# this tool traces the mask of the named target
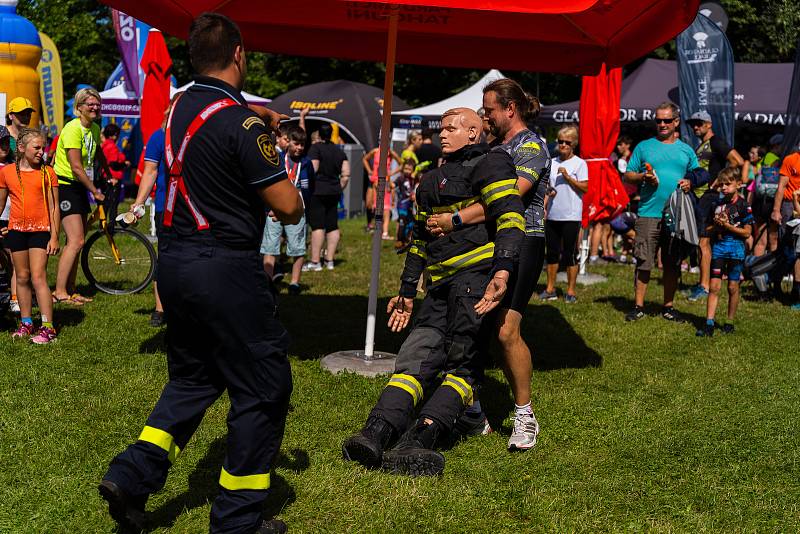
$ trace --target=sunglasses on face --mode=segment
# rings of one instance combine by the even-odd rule
[[[572,146],[572,141],[560,139],[556,142],[560,145]]]
[[[658,124],[669,124],[674,122],[675,118],[656,118],[655,121]]]
[[[83,105],[87,107],[88,108],[97,108],[97,109],[101,108],[101,104],[95,103],[90,103],[92,104],[86,103],[85,103],[81,105]]]

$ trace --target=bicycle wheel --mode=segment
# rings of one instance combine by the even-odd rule
[[[88,281],[100,291],[110,294],[118,295],[136,293],[148,286],[152,279],[155,271],[156,254],[152,245],[143,234],[133,229],[116,227],[110,240],[105,232],[97,231],[88,238],[82,251],[81,260],[82,269]],[[120,262],[116,261],[112,248],[112,239],[119,252]]]

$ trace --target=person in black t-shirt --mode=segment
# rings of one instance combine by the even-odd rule
[[[434,144],[432,138],[434,133],[432,129],[427,128],[422,130],[422,144],[416,152],[419,163],[416,168],[417,172],[424,172],[439,167],[442,157],[442,151],[438,146]]]
[[[98,489],[122,532],[140,532],[145,526],[145,504],[149,496],[164,487],[170,466],[187,446],[207,410],[227,389],[230,402],[227,445],[219,479],[220,490],[210,509],[210,533],[286,533],[284,522],[262,518],[273,462],[281,446],[292,387],[291,369],[287,357],[289,335],[278,320],[274,291],[258,257],[267,204],[278,221],[296,225],[303,213],[302,197],[289,180],[272,141],[279,117],[262,107],[251,111],[241,94],[247,66],[240,30],[230,19],[215,13],[204,13],[194,20],[189,31],[188,44],[191,63],[198,75],[193,86],[175,101],[166,126],[166,152],[170,175],[159,246],[159,290],[165,312],[169,378],[137,441],[114,458]],[[130,386],[117,394],[128,397],[136,391]]]
[[[323,242],[326,246],[325,268],[332,271],[334,267],[334,259],[340,236],[338,225],[338,204],[343,190],[348,184],[350,173],[349,162],[341,148],[331,142],[332,126],[326,123],[318,129],[321,142],[312,145],[307,157],[311,160],[316,176],[313,192],[308,208],[308,222],[312,229],[311,246],[311,261],[304,266],[305,271],[322,271],[321,254]]]
[[[713,189],[714,181],[721,170],[729,166],[736,168],[744,166],[744,161],[738,152],[713,131],[711,115],[704,111],[700,111],[693,114],[687,122],[700,140],[700,145],[696,150],[699,166],[709,171],[710,181],[707,186],[700,186],[693,191],[700,197],[697,210],[697,225],[700,238],[699,248],[700,256],[700,281],[691,291],[688,297],[690,301],[695,301],[708,296],[711,271],[711,237],[707,229],[710,221],[704,219],[711,205],[718,196],[717,192]]]

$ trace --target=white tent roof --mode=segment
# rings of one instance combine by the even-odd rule
[[[447,110],[459,107],[465,107],[476,110],[482,106],[483,88],[491,82],[506,77],[499,71],[492,68],[486,75],[473,85],[461,92],[442,101],[417,108],[408,110],[393,112],[392,115],[409,115],[432,116],[440,116]]]
[[[131,93],[128,93],[125,88],[125,84],[121,83],[107,90],[100,92],[101,100],[109,99],[129,99],[135,101],[137,100],[135,96]]]
[[[248,103],[252,104],[261,105],[271,102],[271,99],[266,98],[250,94],[244,91],[240,91],[242,95]],[[195,83],[192,81],[179,88],[175,88],[174,86],[171,86],[170,91],[170,97],[174,96],[175,93],[179,91],[185,91]]]

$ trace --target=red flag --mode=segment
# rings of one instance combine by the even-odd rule
[[[589,178],[588,190],[583,199],[583,217],[582,224],[585,228],[590,222],[610,220],[628,204],[629,198],[623,187],[619,174],[611,162],[609,158],[615,147],[620,127],[620,112],[621,68],[615,68],[608,71],[604,63],[598,76],[583,76],[579,115],[581,119],[580,124],[580,154],[587,162]]]
[[[143,142],[147,142],[154,131],[160,128],[170,101],[170,75],[173,64],[165,43],[163,36],[160,31],[151,28],[140,64],[145,75],[144,84],[142,95],[140,126]],[[137,167],[136,184],[140,182],[143,169],[143,152]]]

